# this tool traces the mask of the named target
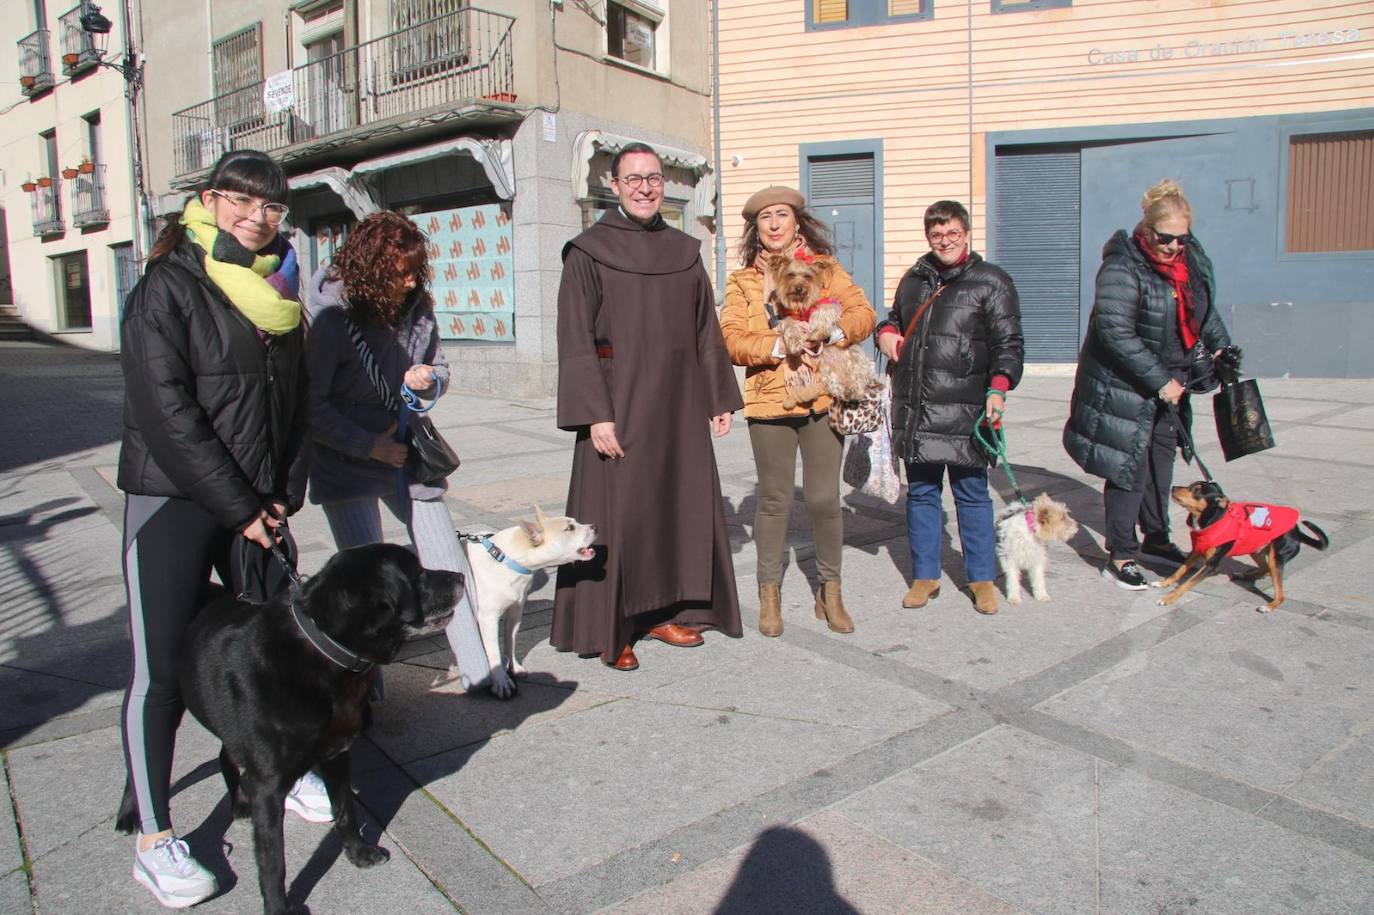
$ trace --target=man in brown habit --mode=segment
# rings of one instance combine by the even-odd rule
[[[595,559],[559,569],[551,638],[553,647],[592,655],[621,671],[638,668],[632,642],[643,635],[685,648],[702,644],[701,629],[712,627],[736,638],[743,635],[717,469],[708,428],[717,436],[726,435],[742,400],[717,320],[712,287],[696,239],[667,225],[658,213],[665,192],[662,162],[650,146],[636,143],[625,147],[612,162],[612,184],[620,204],[563,247],[564,266],[558,302],[558,427],[577,432],[566,514],[598,527]]]

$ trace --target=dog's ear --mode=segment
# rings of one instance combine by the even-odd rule
[[[544,538],[544,532],[542,523],[530,522],[522,519],[517,522],[529,539],[532,546],[537,547],[543,544]]]
[[[536,522],[542,530],[547,525],[547,519],[539,505],[537,503],[532,506],[534,510]]]
[[[812,265],[821,281],[822,285],[828,286],[838,265],[837,261],[834,257],[825,255],[819,255],[814,258]]]
[[[793,258],[784,254],[774,254],[769,257],[768,262],[772,273],[776,276],[785,270],[792,262]]]

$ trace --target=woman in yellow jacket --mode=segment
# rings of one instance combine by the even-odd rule
[[[760,601],[759,631],[768,637],[782,634],[780,591],[789,518],[793,500],[797,451],[802,452],[803,496],[812,523],[820,588],[816,594],[816,613],[835,632],[853,632],[853,623],[843,604],[840,581],[843,526],[839,489],[843,439],[828,426],[829,397],[823,394],[809,403],[784,408],[783,352],[772,302],[772,279],[766,263],[775,253],[805,258],[833,253],[825,228],[806,210],[804,197],[791,187],[769,186],[751,196],[741,212],[746,223],[739,247],[742,268],[730,275],[720,322],[731,361],[747,368],[744,389],[745,413],[759,478],[754,533]],[[837,268],[828,292],[841,306],[839,326],[827,345],[845,347],[859,343],[871,334],[877,318],[863,291],[842,268]]]

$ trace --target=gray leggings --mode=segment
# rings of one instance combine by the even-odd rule
[[[400,499],[395,493],[379,497],[395,517],[406,523],[410,539],[423,566],[428,569],[454,571],[464,574],[467,581],[464,595],[456,606],[454,617],[445,630],[457,662],[465,690],[489,682],[491,672],[476,622],[477,602],[470,568],[455,532],[447,507],[441,499],[418,501]],[[338,550],[383,541],[379,498],[365,498],[322,505]]]

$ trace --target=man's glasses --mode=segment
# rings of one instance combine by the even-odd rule
[[[227,201],[234,207],[235,216],[240,219],[247,219],[252,217],[257,211],[261,209],[263,220],[270,225],[279,225],[289,213],[289,206],[277,203],[257,203],[251,197],[241,194],[211,189],[210,193]]]
[[[1152,230],[1158,245],[1162,247],[1175,242],[1182,246],[1190,245],[1193,241],[1193,237],[1190,233],[1186,233],[1175,235],[1162,232],[1157,230]]]
[[[932,246],[938,246],[947,242],[951,244],[955,244],[962,240],[965,234],[964,230],[950,230],[950,231],[939,233],[929,233],[927,237]]]
[[[651,188],[659,188],[663,186],[664,182],[664,176],[660,173],[647,174],[649,175],[631,174],[619,176],[615,179],[633,189],[638,189],[641,185],[646,183]]]

